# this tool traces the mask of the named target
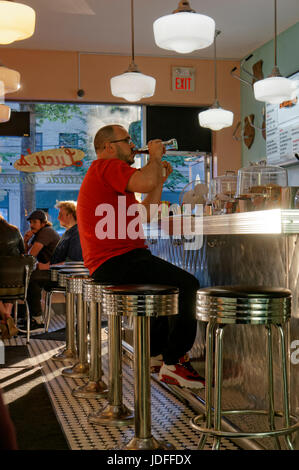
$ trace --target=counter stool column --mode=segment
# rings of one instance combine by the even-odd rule
[[[116,315],[109,313],[108,320],[108,348],[109,362],[108,405],[103,409],[98,412],[89,415],[88,420],[92,423],[102,425],[123,426],[132,424],[134,420],[133,411],[125,406],[123,403],[122,392],[122,347],[121,343],[122,339],[121,326],[121,318],[120,314]],[[108,312],[104,306],[104,310],[107,314]],[[104,294],[103,296],[103,300],[105,303]]]
[[[102,299],[102,285],[93,280],[85,280],[83,283],[83,302],[89,305],[90,343],[90,357],[89,380],[87,384],[73,390],[72,394],[76,397],[83,398],[93,398],[106,396],[108,392],[108,388],[102,379],[103,372],[102,371],[102,358],[101,323],[101,317],[102,309],[101,305]]]
[[[151,399],[150,376],[150,317],[162,316],[166,316],[178,314],[178,298],[179,290],[170,286],[152,285],[127,285],[125,286],[117,286],[104,288],[103,293],[104,301],[104,308],[110,318],[115,317],[114,313],[121,315],[133,316],[134,326],[134,399],[135,421],[135,436],[124,448],[128,450],[138,450],[173,449],[173,445],[159,441],[152,436],[151,427]]]
[[[79,362],[70,367],[63,369],[61,374],[65,377],[76,378],[80,378],[88,376],[89,372],[89,366],[87,358],[87,308],[86,303],[83,303],[83,298],[82,294],[83,290],[83,281],[89,278],[89,275],[72,275],[67,278],[67,290],[74,294],[76,299],[77,325],[77,340],[78,356]]]
[[[45,331],[48,332],[51,316],[51,305],[52,295],[56,293],[63,293],[65,296],[65,287],[59,286],[58,281],[58,274],[61,270],[74,269],[84,269],[83,262],[68,262],[61,265],[56,265],[50,266],[50,279],[53,283],[53,286],[45,288],[45,306],[44,317]],[[54,281],[56,284],[55,286]]]
[[[207,436],[210,435],[214,437],[213,450],[219,450],[222,437],[235,439],[240,438],[258,439],[268,437],[274,438],[275,448],[280,449],[279,435],[284,437],[287,448],[293,451],[293,446],[290,435],[299,429],[299,423],[297,418],[290,415],[289,396],[287,368],[286,340],[284,330],[287,326],[291,315],[291,292],[287,289],[277,288],[234,286],[223,286],[201,289],[197,293],[197,309],[196,313],[197,319],[208,323],[206,334],[206,413],[191,419],[191,426],[202,433],[198,446],[201,450],[205,444]],[[267,362],[268,396],[269,401],[268,410],[222,410],[222,378],[223,342],[224,326],[229,325],[238,325],[240,324],[260,325],[266,327],[267,337]],[[221,430],[221,416],[230,414],[253,414],[264,415],[268,417],[269,429],[255,432],[225,432]],[[274,402],[273,369],[273,348],[272,327],[277,329],[280,339],[280,359],[283,407],[283,411],[275,411]],[[213,347],[215,339],[214,409],[212,409],[212,389],[213,367],[214,360],[213,355]],[[284,428],[277,429],[275,425],[275,417],[284,417]],[[198,423],[203,420],[207,423],[205,427]],[[214,417],[214,425],[211,424]]]
[[[65,361],[73,363],[78,359],[76,342],[75,327],[75,294],[68,289],[66,280],[70,276],[79,276],[83,275],[87,273],[86,269],[82,268],[63,268],[57,271],[58,286],[65,289],[66,307],[66,344],[65,348],[60,351],[51,358],[54,361]],[[51,279],[55,280],[54,274],[51,270]]]

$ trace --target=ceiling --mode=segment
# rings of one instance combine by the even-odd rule
[[[37,17],[35,33],[32,38],[14,43],[6,47],[47,50],[66,50],[112,54],[131,55],[131,33],[130,0],[17,0],[32,7],[36,10]],[[217,58],[238,59],[243,58],[254,50],[274,37],[274,0],[190,0],[191,7],[198,13],[205,14],[215,19],[216,27],[221,33],[217,40]],[[170,13],[177,8],[178,0],[135,0],[134,4],[135,18],[135,55],[166,57],[178,55],[159,48],[155,45],[153,34],[153,21],[159,17]],[[278,34],[299,21],[299,0],[277,0]],[[209,48],[197,51],[187,56],[202,58],[213,58],[213,46]]]

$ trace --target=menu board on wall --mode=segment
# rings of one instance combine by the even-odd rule
[[[293,101],[284,102],[279,105],[266,104],[266,143],[267,161],[269,164],[280,165],[285,165],[297,163],[299,162],[299,94]],[[299,72],[288,78],[299,80]]]

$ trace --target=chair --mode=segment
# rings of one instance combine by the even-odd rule
[[[178,315],[178,303],[179,289],[170,286],[156,285],[149,285],[132,285],[112,286],[103,288],[103,301],[104,311],[110,320],[109,343],[115,343],[114,351],[109,345],[109,400],[108,411],[118,402],[113,403],[113,398],[120,398],[122,393],[120,344],[121,336],[119,332],[116,336],[117,342],[113,336],[120,331],[120,317],[125,316],[132,316],[134,323],[134,416],[135,434],[132,440],[125,446],[126,450],[160,450],[174,449],[171,444],[157,440],[151,433],[151,399],[150,376],[150,317]],[[103,424],[109,424],[109,413],[108,420],[103,419]],[[115,364],[115,355],[118,355],[117,366]],[[102,418],[105,418],[105,409],[102,413]]]
[[[50,278],[51,282],[47,285],[42,288],[45,292],[45,309],[43,314],[45,327],[45,332],[48,332],[49,327],[51,318],[51,312],[52,296],[57,293],[61,293],[65,295],[65,286],[60,286],[58,283],[58,272],[68,269],[74,269],[74,272],[78,268],[84,269],[83,262],[66,262],[66,263],[59,265],[50,266]]]
[[[280,449],[279,435],[284,437],[287,448],[293,451],[293,445],[290,438],[291,434],[299,429],[298,419],[290,415],[289,396],[287,370],[287,342],[285,336],[285,331],[291,316],[291,292],[287,289],[281,288],[245,286],[222,286],[200,289],[197,293],[197,300],[196,315],[197,319],[208,323],[206,334],[206,413],[191,419],[191,426],[202,434],[198,447],[203,449],[208,434],[214,437],[213,450],[219,450],[222,437],[234,439],[241,438],[256,439],[268,437],[274,438],[276,448]],[[268,382],[268,410],[222,409],[222,377],[223,349],[225,345],[223,341],[224,332],[226,325],[234,325],[237,334],[238,325],[255,325],[265,329],[265,338],[267,346],[267,364],[265,372]],[[226,432],[221,429],[221,418],[230,414],[235,415],[239,414],[244,415],[263,415],[267,417],[269,425],[268,429],[251,432]],[[273,356],[273,332],[276,328],[280,341],[279,356],[280,374],[279,381],[281,385],[283,407],[282,411],[277,411],[274,406]],[[284,427],[280,429],[275,428],[275,417],[282,417],[284,421]],[[212,392],[213,364],[214,368],[214,410],[212,406]],[[200,424],[204,418],[206,423],[205,427]]]
[[[33,270],[36,261],[34,257],[30,255],[20,255],[16,256],[2,256],[0,259],[0,300],[4,302],[12,302],[15,306],[15,320],[17,321],[17,304],[19,300],[23,300],[25,304],[27,325],[26,331],[27,333],[27,341],[29,344],[30,336],[30,318],[27,300],[27,292],[30,276]]]

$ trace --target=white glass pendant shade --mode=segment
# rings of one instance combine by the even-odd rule
[[[190,53],[195,50],[206,48],[212,44],[214,40],[215,30],[215,21],[211,18],[205,15],[189,12],[180,12],[164,16],[156,20],[153,25],[155,41],[157,45],[161,48],[169,50],[173,50],[179,53]]]
[[[283,77],[274,76],[255,82],[253,86],[254,88],[254,95],[256,100],[265,102],[271,104],[279,104],[284,101],[288,101],[294,99],[299,91],[299,81],[295,80],[291,80],[287,78]]]
[[[11,110],[9,106],[2,104],[0,104],[0,123],[6,122],[10,120]]]
[[[198,117],[199,119],[199,123],[201,127],[209,128],[215,131],[220,130],[226,127],[230,127],[233,122],[233,112],[219,108],[210,108],[207,110],[199,113]]]
[[[4,92],[5,94],[10,93],[17,91],[20,87],[20,73],[16,71],[3,66],[0,66],[0,79],[4,84]]]
[[[126,72],[118,76],[112,77],[110,81],[111,85],[111,89],[112,95],[117,97],[121,97],[128,101],[133,102],[138,101],[143,98],[147,98],[154,95],[156,83],[156,79],[150,76],[145,75],[139,72]]]
[[[35,11],[29,6],[14,2],[1,0],[0,3],[0,44],[9,44],[15,41],[26,39],[33,35],[35,27]]]

